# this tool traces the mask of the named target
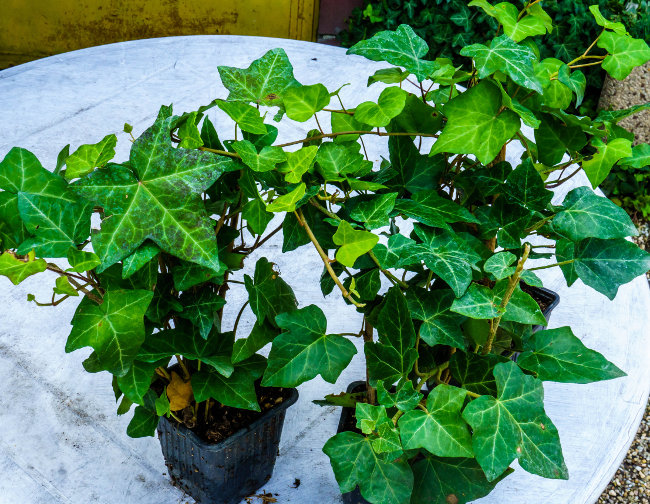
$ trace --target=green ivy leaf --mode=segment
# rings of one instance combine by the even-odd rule
[[[196,293],[188,291],[182,293],[179,300],[182,305],[182,310],[177,316],[191,321],[194,326],[196,326],[203,338],[207,339],[216,318],[216,312],[222,308],[226,303],[225,299],[208,290],[204,289]]]
[[[395,205],[397,193],[387,193],[389,194],[376,195],[372,199],[365,201],[361,201],[356,204],[350,212],[350,217],[359,222],[365,223],[366,228],[370,230],[379,228],[390,225],[389,216]]]
[[[331,97],[329,92],[323,84],[318,84],[288,88],[283,96],[284,105],[286,109],[287,116],[291,119],[300,122],[304,122],[311,118],[315,113],[320,111],[329,105]]]
[[[461,409],[463,408],[466,395],[466,390],[444,384],[440,384],[429,394],[426,404],[427,411],[417,410],[408,411],[399,420],[400,435],[405,449],[414,449],[423,448],[432,454],[444,457],[473,457],[470,432],[467,425],[461,417]]]
[[[466,292],[462,296],[454,300],[450,308],[452,312],[458,313],[474,319],[492,319],[500,315],[500,309],[494,297],[493,293],[488,287],[474,283],[470,285]]]
[[[532,160],[527,159],[509,174],[503,189],[505,195],[509,196],[509,201],[517,203],[532,210],[545,210],[553,197],[553,193],[545,188],[544,181],[533,165]]]
[[[181,261],[180,264],[172,268],[172,274],[174,286],[178,291],[185,291],[199,284],[209,281],[213,281],[219,284],[223,279],[223,273],[225,273],[225,264],[224,267],[224,271],[221,272],[220,276],[216,276],[213,270],[197,265],[198,264]]]
[[[560,162],[567,150],[580,150],[585,146],[587,141],[584,133],[580,127],[567,122],[566,124],[547,114],[540,114],[541,124],[539,128],[534,131],[535,141],[537,145],[539,161],[548,166],[552,166]]]
[[[499,363],[509,362],[509,359],[503,356],[494,354],[481,355],[471,352],[455,352],[450,359],[449,368],[452,375],[459,383],[462,388],[481,395],[497,395],[497,387],[493,372],[495,366]]]
[[[282,313],[291,311],[296,309],[297,302],[293,292],[290,286],[280,278],[278,273],[273,270],[273,263],[269,262],[266,258],[262,257],[257,261],[253,280],[250,276],[245,275],[245,286],[249,296],[250,306],[259,323],[263,323],[267,318],[274,324],[276,316]]]
[[[523,291],[518,285],[514,290],[503,314],[502,320],[527,324],[547,325],[547,321],[542,312],[538,304],[533,297]],[[494,305],[500,306],[508,286],[508,280],[505,279],[498,282],[494,288]]]
[[[297,203],[304,197],[306,191],[306,187],[305,183],[301,183],[288,193],[278,197],[266,207],[266,212],[291,212],[295,211]]]
[[[55,287],[53,288],[54,294],[57,294],[71,296],[78,296],[79,294],[70,283],[67,276],[59,276],[55,282]]]
[[[579,70],[571,71],[568,65],[564,64],[559,68],[558,75],[558,81],[568,87],[576,96],[576,107],[579,107],[583,101],[586,88],[586,79],[583,73]]]
[[[143,437],[154,436],[159,420],[158,414],[142,406],[137,406],[134,411],[134,415],[127,428],[127,435],[133,438],[138,438]]]
[[[471,249],[465,241],[454,233],[447,231],[442,231],[436,234],[416,224],[415,231],[423,243],[408,247],[408,254],[410,261],[417,260],[423,260],[426,266],[446,282],[458,297],[464,294],[471,282],[473,268],[482,258]]]
[[[497,397],[482,396],[469,403],[463,413],[463,417],[470,425],[473,431],[472,444],[476,458],[487,476],[488,481],[493,481],[504,473],[512,461],[517,458],[522,468],[527,471],[547,478],[568,479],[568,473],[564,462],[557,429],[546,415],[543,406],[543,387],[541,381],[524,374],[514,362],[496,364],[494,371],[498,392]]]
[[[388,461],[376,454],[371,444],[371,440],[355,432],[342,432],[329,439],[323,448],[323,452],[329,457],[337,481],[342,493],[352,492],[358,484],[362,496],[371,502],[386,504],[404,504],[408,502],[413,488],[413,472],[405,460]]]
[[[380,404],[388,408],[392,408],[394,407],[402,411],[409,411],[415,408],[424,395],[414,390],[413,382],[409,380],[399,386],[396,393],[391,393],[385,389],[384,381],[378,381],[376,385],[377,395],[377,399]]]
[[[35,259],[35,255],[34,251],[30,251],[24,258],[17,258],[13,253],[5,252],[0,256],[0,275],[6,276],[15,285],[17,285],[30,276],[47,270],[47,262],[42,259]]]
[[[189,113],[185,113],[173,123],[172,129],[178,126],[177,135],[181,140],[179,144],[179,148],[196,149],[204,144],[198,128],[198,123],[201,119],[202,113],[194,111]]]
[[[528,344],[530,350],[523,353],[519,356],[517,362],[520,367],[536,374],[537,378],[544,381],[552,381],[566,383],[589,383],[602,380],[609,380],[627,375],[599,353],[586,347],[573,333],[568,326],[554,329],[539,331],[533,334]]]
[[[232,144],[233,149],[241,156],[242,162],[256,172],[267,172],[273,170],[277,164],[286,160],[286,156],[282,148],[274,146],[264,146],[259,153],[253,144],[247,140],[240,140]]]
[[[278,330],[267,323],[260,324],[256,321],[248,337],[246,338],[237,339],[234,343],[232,355],[232,362],[236,364],[249,358],[259,350],[269,343],[271,343],[278,334]]]
[[[439,344],[447,345],[463,349],[465,348],[465,340],[460,326],[463,321],[464,317],[450,311],[455,296],[451,290],[438,290],[430,291],[416,287],[410,287],[406,294],[406,298],[411,317],[422,322],[419,332],[420,336],[428,345],[433,346]]]
[[[330,117],[332,133],[338,133],[352,131],[371,131],[370,127],[361,123],[355,119],[353,113],[331,113]],[[340,135],[333,138],[333,142],[338,143],[355,142],[359,139],[359,134],[347,134],[343,135]]]
[[[119,388],[130,401],[143,407],[145,394],[149,391],[156,366],[156,363],[150,363],[135,360],[125,375],[116,377],[117,384]]]
[[[588,238],[577,243],[573,254],[575,273],[584,283],[613,300],[620,286],[628,282],[650,270],[650,254],[634,244],[624,239],[613,239],[607,240],[595,238]]]
[[[275,338],[269,357],[268,366],[262,381],[263,386],[295,387],[319,375],[328,383],[335,383],[340,374],[348,365],[356,352],[356,346],[344,337],[336,334],[326,335],[327,321],[322,311],[315,304],[276,316],[276,324],[286,331]]]
[[[266,206],[259,196],[248,201],[244,206],[242,210],[242,217],[253,234],[262,235],[270,221],[273,219],[273,215],[266,211]]]
[[[326,142],[321,145],[316,156],[317,172],[322,176],[325,181],[343,181],[347,175],[356,176],[370,172],[372,168],[372,163],[364,160],[363,155],[359,152],[361,147],[358,143],[340,143]]]
[[[382,307],[377,319],[376,326],[379,336],[379,342],[364,345],[370,379],[375,380],[382,380],[391,384],[401,378],[405,378],[411,370],[417,357],[417,352],[414,347],[416,338],[415,331],[406,300],[398,287],[393,287],[387,293]]]
[[[334,243],[340,247],[336,254],[336,259],[345,266],[352,267],[357,259],[371,250],[378,243],[378,236],[368,231],[355,231],[347,221],[341,221],[333,238]]]
[[[209,398],[213,399],[224,405],[247,410],[260,411],[260,407],[258,403],[255,388],[255,378],[245,369],[236,368],[234,372],[227,378],[212,369],[202,370],[196,373],[192,377],[192,388],[196,402],[202,402]]]
[[[115,156],[115,147],[117,143],[117,137],[113,134],[109,134],[99,142],[95,144],[82,145],[71,155],[65,160],[66,168],[65,175],[68,180],[84,176],[93,171],[95,168],[103,166]]]
[[[632,153],[631,141],[624,138],[618,138],[611,140],[605,144],[597,138],[592,139],[592,145],[599,150],[590,160],[583,161],[582,166],[593,187],[596,188],[607,176],[616,162],[622,158],[630,157]]]
[[[415,241],[405,237],[400,234],[396,234],[389,237],[387,244],[388,245],[378,244],[373,248],[373,252],[376,256],[382,268],[386,269],[395,267],[403,262],[408,262],[407,256],[410,256],[410,248],[415,245]],[[420,262],[416,258],[415,262]]]
[[[233,372],[233,366],[231,362],[232,344],[232,333],[219,333],[213,330],[207,339],[203,338],[197,329],[185,323],[181,329],[165,330],[147,336],[138,353],[137,360],[147,362],[156,362],[162,359],[167,359],[175,355],[181,355],[190,360],[199,360],[211,366],[224,376],[229,377]]]
[[[602,63],[602,68],[611,76],[619,80],[625,79],[635,67],[643,65],[650,60],[650,48],[644,40],[640,39],[635,39],[627,35],[614,32],[604,32],[598,40],[597,45],[609,53]]]
[[[441,458],[430,456],[426,456],[412,466],[414,475],[414,486],[410,504],[418,504],[426,502],[432,504],[466,504],[489,494],[502,478],[488,482],[481,468],[474,459],[464,458]],[[503,477],[511,473],[513,470],[507,470]]]
[[[288,183],[293,184],[300,183],[302,179],[303,174],[311,170],[318,150],[318,146],[307,146],[293,152],[285,152],[286,157],[286,161],[277,167],[278,171],[285,174],[285,179]]]
[[[65,351],[70,352],[88,346],[93,348],[102,367],[117,376],[125,375],[136,357],[139,349],[145,338],[144,315],[153,296],[153,292],[141,290],[118,290],[114,291],[106,291],[101,306],[87,297],[82,300],[77,309],[71,323],[73,327],[67,341]]]
[[[402,70],[398,68],[393,67],[391,68],[377,70],[372,76],[371,75],[368,79],[367,85],[368,87],[377,82],[381,82],[387,84],[396,84],[401,82],[407,78],[410,74],[410,72]]]
[[[492,40],[489,48],[482,44],[475,44],[465,47],[459,51],[461,55],[474,58],[479,78],[483,79],[498,71],[504,72],[517,84],[525,88],[543,94],[543,84],[534,72],[533,63],[537,62],[537,57],[531,48],[518,44],[505,34]]]
[[[501,93],[498,87],[486,80],[462,93],[450,101],[444,106],[443,111],[448,121],[440,136],[433,145],[430,155],[445,152],[460,154],[473,154],[484,164],[490,163],[497,155],[503,146],[521,127],[519,116],[510,110],[500,111],[502,103]]]
[[[650,144],[645,143],[643,144],[635,145],[632,149],[632,154],[630,157],[619,160],[619,165],[629,166],[635,168],[642,168],[646,166],[650,166]]]
[[[511,265],[516,261],[517,257],[510,252],[500,252],[491,256],[484,264],[484,271],[491,274],[498,280],[506,278],[512,275],[515,271],[516,267]]]
[[[160,253],[160,248],[153,243],[149,242],[145,242],[133,253],[122,261],[123,265],[122,272],[122,278],[126,279],[130,277],[139,270]]]
[[[589,5],[589,10],[594,17],[597,24],[602,27],[611,30],[620,35],[624,35],[628,32],[625,27],[622,23],[618,22],[613,22],[608,20],[604,17],[600,11],[599,4]]]
[[[588,187],[578,187],[568,193],[563,202],[563,209],[553,218],[553,229],[573,241],[577,241],[591,237],[606,239],[621,238],[637,235],[637,231],[632,221],[626,212],[607,198],[598,196]]]
[[[293,68],[284,50],[278,48],[269,51],[259,59],[252,62],[250,66],[245,69],[223,66],[219,66],[218,69],[223,85],[229,90],[228,101],[237,101],[252,102],[266,106],[281,105],[284,93],[289,89],[301,85],[294,77]]]
[[[107,214],[98,233],[93,235],[93,248],[101,259],[103,269],[128,256],[147,238],[151,239],[163,250],[180,258],[212,269],[218,273],[223,269],[217,257],[217,246],[212,223],[209,219],[199,193],[203,192],[222,174],[233,167],[232,161],[209,153],[172,147],[170,137],[171,118],[161,117],[132,144],[129,167],[118,165],[110,165],[104,169],[95,171],[85,178],[74,183],[72,187],[76,193],[102,206]]]
[[[266,134],[267,130],[262,118],[258,109],[246,103],[218,100],[216,104],[222,110],[237,124],[242,131],[257,134]]]
[[[376,127],[386,127],[392,119],[401,113],[405,106],[407,93],[399,87],[387,87],[382,91],[378,99],[377,104],[371,101],[363,102],[356,107],[354,114],[354,118],[361,123]]]
[[[415,75],[420,82],[426,79],[439,66],[434,62],[421,59],[427,54],[429,48],[423,39],[416,35],[412,28],[407,25],[401,25],[394,31],[383,31],[376,34],[369,39],[360,41],[347,51],[347,54],[354,54],[362,56],[374,61],[385,61],[393,65],[403,67],[409,72]]]

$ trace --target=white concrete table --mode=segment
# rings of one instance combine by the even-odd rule
[[[115,503],[164,504],[193,502],[169,483],[157,439],[129,439],[124,431],[131,416],[117,417],[108,373],[86,374],[80,363],[90,352],[63,353],[71,318],[78,301],[69,300],[55,308],[39,308],[25,301],[29,292],[45,298],[53,287],[39,274],[16,287],[0,276],[0,503],[51,504],[110,504]],[[353,104],[379,95],[379,84],[366,89],[366,77],[384,65],[345,55],[344,50],[328,46],[278,39],[226,36],[202,36],[146,40],[102,46],[43,59],[0,72],[0,107],[3,123],[0,139],[0,160],[13,145],[31,149],[48,168],[53,169],[58,151],[66,144],[94,143],[110,132],[118,133],[118,160],[128,159],[129,140],[121,131],[125,121],[133,125],[136,135],[152,123],[160,105],[173,102],[176,113],[192,110],[226,94],[217,73],[217,65],[246,67],[270,48],[284,47],[294,66],[296,79],[305,84],[323,82],[331,91],[350,81],[341,94],[345,103]],[[561,301],[551,317],[550,327],[570,325],[586,345],[598,350],[629,374],[626,378],[587,385],[545,384],[547,412],[559,429],[571,480],[546,480],[518,469],[480,503],[547,504],[582,504],[595,502],[623,459],[640,422],[650,386],[650,293],[644,277],[622,287],[613,303],[580,282],[568,289],[558,269],[540,271],[546,286],[560,293]],[[276,495],[279,503],[340,503],[338,488],[322,445],[336,430],[339,410],[315,406],[310,401],[344,389],[347,383],[364,376],[361,351],[334,386],[317,379],[300,387],[300,401],[288,411],[274,476],[263,489]],[[318,304],[329,318],[329,332],[357,331],[360,316],[335,293],[324,299],[317,285],[322,266],[316,252],[308,247],[280,256],[281,236],[259,252],[273,259],[294,289],[301,305]],[[230,291],[226,314],[231,320],[245,298],[241,290]],[[281,139],[299,139],[313,124],[297,124],[281,131]],[[372,138],[365,141],[375,161],[387,153]],[[253,323],[250,312],[240,326],[242,335]],[[575,177],[565,192],[587,180]],[[292,488],[295,478],[302,480],[298,489]],[[228,124],[217,117],[217,129]],[[514,161],[521,153],[511,152]]]

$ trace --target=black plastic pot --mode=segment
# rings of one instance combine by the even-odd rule
[[[533,287],[527,286],[526,290],[539,300],[543,301],[547,306],[542,312],[548,321],[552,311],[560,301],[560,296],[555,292],[545,288]],[[356,423],[354,418],[355,408],[344,407],[342,408],[340,420],[338,426],[337,433],[348,431],[361,432],[355,427]],[[342,499],[344,504],[370,504],[367,500],[362,497],[358,487],[351,492],[342,494]],[[358,392],[365,387],[365,381],[355,381],[350,384],[345,392],[349,393]],[[533,332],[544,328],[544,326],[538,325],[533,326]],[[516,361],[517,353],[511,357]]]
[[[291,394],[278,406],[266,412],[247,427],[242,429],[223,441],[215,444],[206,443],[184,426],[170,420],[165,417],[161,417],[157,430],[164,458],[174,484],[185,491],[197,501],[213,504],[237,504],[245,497],[254,493],[271,477],[278,451],[286,409],[298,400],[298,390],[291,389]]]

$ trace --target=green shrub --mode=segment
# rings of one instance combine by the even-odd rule
[[[363,9],[355,9],[350,19],[349,30],[340,33],[341,44],[348,47],[385,29],[394,29],[402,23],[409,23],[418,35],[426,40],[430,49],[428,57],[432,59],[439,57],[451,58],[458,65],[469,65],[469,59],[457,57],[461,47],[495,36],[500,24],[481,9],[470,8],[468,0],[365,0]],[[542,58],[553,57],[566,61],[572,60],[583,53],[585,40],[594,40],[602,30],[595,22],[588,9],[590,4],[598,4],[602,13],[606,18],[622,22],[633,37],[648,40],[650,36],[650,3],[646,0],[633,3],[620,0],[572,0],[568,1],[544,1],[544,8],[552,19],[554,27],[552,32],[544,36],[536,37]],[[597,66],[593,68],[586,67],[584,71],[587,81],[587,88],[584,102],[580,109],[581,114],[590,115],[595,112],[605,73]],[[521,1],[511,0],[518,10],[521,6]]]

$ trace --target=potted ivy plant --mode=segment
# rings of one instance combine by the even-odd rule
[[[570,285],[578,279],[612,299],[620,286],[650,268],[650,255],[624,239],[637,232],[626,213],[588,188],[574,188],[558,206],[551,203],[551,190],[583,170],[596,188],[613,166],[643,157],[647,147],[632,148],[630,136],[615,123],[643,107],[586,117],[573,116],[564,110],[583,99],[584,81],[580,66],[598,64],[618,78],[650,58],[648,46],[593,11],[604,31],[580,58],[566,64],[556,59],[541,60],[527,36],[553,28],[536,0],[517,13],[480,1],[482,9],[493,9],[504,31],[487,45],[473,44],[460,53],[473,59],[473,71],[458,70],[447,59],[426,60],[427,45],[407,26],[378,34],[348,52],[394,65],[370,76],[368,84],[387,83],[377,100],[351,105],[321,84],[304,85],[298,82],[283,50],[273,49],[246,68],[218,67],[228,96],[179,117],[163,106],[153,126],[134,141],[128,162],[113,163],[115,136],[61,155],[53,174],[43,168],[31,153],[16,147],[0,163],[0,272],[15,283],[47,269],[59,275],[51,302],[29,298],[41,305],[55,305],[82,292],[66,351],[88,346],[94,350],[83,366],[90,372],[112,372],[121,414],[137,403],[128,434],[151,435],[157,426],[172,475],[179,465],[190,471],[181,484],[193,486],[196,475],[213,472],[219,455],[190,460],[177,455],[186,446],[191,455],[194,438],[180,428],[215,439],[229,435],[217,424],[243,417],[261,446],[278,433],[282,421],[266,430],[245,412],[296,400],[290,389],[318,376],[334,384],[357,351],[349,336],[362,338],[368,373],[361,389],[325,397],[323,402],[354,408],[354,419],[324,445],[343,493],[359,489],[361,498],[373,503],[466,502],[490,492],[516,458],[524,469],[546,477],[567,478],[557,431],[543,410],[543,380],[585,383],[624,375],[600,353],[586,348],[568,327],[533,332],[533,326],[547,324],[536,268],[560,267]],[[246,338],[236,332],[243,306],[230,332],[221,327],[226,292],[248,255],[281,230],[283,253],[310,244],[324,263],[321,288],[326,295],[335,289],[363,316],[363,327],[348,334],[328,334],[325,314],[315,305],[301,307],[269,259],[261,258],[243,282],[256,323]],[[278,144],[278,130],[267,117],[270,110],[278,123],[314,121],[316,127],[304,137]],[[386,139],[389,156],[379,167],[370,162],[363,139],[369,135]],[[206,114],[217,112],[235,121],[234,137],[224,141]],[[508,143],[520,143],[526,151],[514,167],[504,160]],[[102,225],[90,237],[90,214],[97,211]],[[68,258],[69,269],[47,262],[50,257]],[[530,266],[536,258],[555,258],[551,265]],[[534,130],[533,139],[522,134],[522,123]],[[268,359],[256,353],[271,342]],[[267,232],[274,214],[283,222]],[[249,472],[251,462],[243,461],[238,469]],[[592,56],[595,45],[608,54]]]

